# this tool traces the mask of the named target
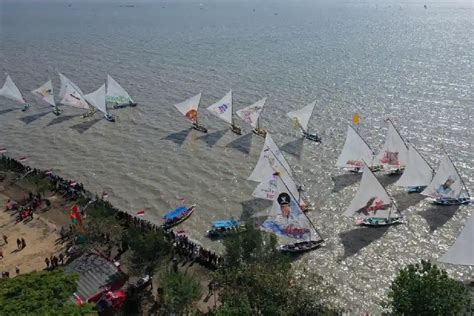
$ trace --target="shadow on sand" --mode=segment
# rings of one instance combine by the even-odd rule
[[[44,112],[31,115],[22,117],[18,119],[20,120],[26,124],[29,124],[39,119],[44,116],[48,115],[50,112],[51,111],[45,112]]]
[[[252,133],[249,133],[227,144],[226,147],[235,149],[245,154],[250,154],[250,151],[252,143]]]
[[[46,126],[50,126],[58,124],[63,122],[74,118],[79,116],[81,115],[64,115],[57,117],[50,121]]]
[[[205,142],[208,146],[212,148],[223,136],[227,133],[228,129],[224,129],[226,130],[221,130],[219,131],[207,134],[198,138],[199,139]]]
[[[449,221],[460,207],[460,205],[444,206],[437,205],[433,205],[428,209],[424,211],[420,211],[418,214],[422,216],[426,221],[430,229],[431,233]]]
[[[299,160],[301,160],[302,155],[303,151],[304,141],[304,137],[301,137],[294,141],[289,142],[280,147],[281,150],[295,157]]]
[[[339,236],[344,247],[344,255],[339,260],[343,260],[359,252],[363,248],[367,246],[371,243],[382,237],[385,233],[388,230],[389,226],[384,226],[380,227],[361,227],[354,229],[350,231],[339,234]]]
[[[71,126],[70,128],[75,130],[81,134],[85,132],[98,122],[102,120],[102,118],[98,118],[100,119],[96,119],[82,123]]]
[[[334,183],[334,186],[332,192],[338,192],[345,188],[354,184],[360,182],[362,174],[363,173],[348,173],[340,175],[331,177]]]
[[[171,141],[179,146],[181,146],[185,141],[192,129],[191,128],[187,128],[183,130],[175,133],[170,134],[163,138],[161,139]]]

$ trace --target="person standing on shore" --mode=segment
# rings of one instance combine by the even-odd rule
[[[46,257],[45,259],[46,267],[47,265],[46,269],[49,269],[50,264],[50,260]]]

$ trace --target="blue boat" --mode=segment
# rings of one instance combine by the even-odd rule
[[[220,220],[212,221],[212,225],[211,229],[207,231],[208,238],[209,237],[218,237],[227,235],[235,233],[241,232],[245,230],[245,226],[242,222],[232,219],[229,219],[225,220]]]
[[[175,209],[164,215],[165,223],[164,221],[163,227],[164,229],[168,229],[181,223],[188,218],[193,212],[195,208],[195,205],[193,205],[189,207],[182,206]]]

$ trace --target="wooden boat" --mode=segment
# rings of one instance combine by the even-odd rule
[[[22,111],[26,111],[30,106],[30,104],[26,102],[23,95],[11,78],[8,74],[6,80],[0,91],[0,96],[1,96],[19,103],[21,105],[23,105],[22,110]]]
[[[350,125],[348,125],[345,142],[342,149],[337,161],[336,166],[352,173],[359,173],[363,171],[363,166],[368,166],[373,172],[377,171],[382,170],[382,166],[375,165],[373,164],[374,156],[374,152],[367,143],[357,131]]]
[[[266,131],[260,127],[259,119],[264,108],[266,102],[266,98],[263,98],[255,103],[240,110],[236,111],[236,114],[246,123],[252,126],[253,129],[252,132],[257,135],[261,137],[266,137]]]
[[[86,99],[84,94],[81,89],[65,76],[63,74],[59,73],[61,84],[59,95],[60,103],[61,104],[87,110],[89,111],[81,116],[84,118],[91,116],[95,114],[96,109],[89,104]]]
[[[434,171],[428,163],[424,158],[410,142],[408,145],[408,152],[407,165],[402,175],[395,185],[405,187],[408,193],[419,193],[423,191],[431,181],[433,177]]]
[[[313,113],[315,107],[316,101],[315,101],[300,109],[295,111],[287,112],[287,116],[294,120],[295,127],[301,129],[303,137],[311,141],[317,142],[321,142],[321,138],[318,134],[314,133],[309,133],[308,129],[308,125],[311,117]]]
[[[238,135],[242,135],[242,130],[239,126],[235,125],[233,118],[233,104],[232,91],[229,91],[222,99],[206,108],[208,109],[212,114],[229,124],[230,124],[230,130],[234,133]]]
[[[192,128],[198,131],[205,133],[207,133],[207,129],[199,124],[198,121],[198,109],[200,102],[202,93],[200,93],[180,103],[174,105],[192,124]]]
[[[162,224],[163,229],[168,229],[177,225],[183,222],[188,218],[189,218],[194,211],[195,209],[195,205],[191,205],[193,206],[187,207],[183,206],[179,207],[168,213],[164,215],[165,222]]]
[[[128,107],[133,107],[137,106],[137,103],[133,101],[133,100],[125,89],[116,81],[109,75],[107,75],[107,83],[106,102],[113,103],[113,108],[118,109]]]
[[[52,112],[57,116],[60,116],[61,111],[57,105],[54,96],[52,82],[53,81],[49,80],[38,88],[34,90],[31,91],[31,93],[42,100],[54,108]]]
[[[111,122],[115,122],[115,118],[111,115],[109,114],[107,110],[106,99],[106,91],[105,84],[103,84],[100,88],[93,92],[89,94],[85,95],[85,98],[88,103],[93,106],[93,108],[98,110],[104,114],[104,118],[108,121]]]
[[[212,222],[212,226],[210,230],[207,231],[207,236],[211,238],[225,237],[226,236],[242,232],[245,230],[245,224],[239,221],[233,219],[229,219],[227,220],[217,220]]]
[[[279,247],[279,250],[284,253],[293,253],[291,254],[301,253],[313,250],[318,248],[322,245],[324,241],[322,240],[307,240],[309,241],[295,242],[297,243],[283,245]]]

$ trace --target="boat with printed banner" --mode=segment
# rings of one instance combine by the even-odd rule
[[[13,101],[17,102],[22,105],[23,105],[22,110],[22,111],[26,111],[29,107],[30,109],[30,104],[26,102],[23,95],[11,78],[8,74],[6,80],[0,91],[0,96],[2,96]]]
[[[316,104],[316,100],[301,109],[295,111],[287,112],[287,116],[294,120],[295,127],[301,129],[303,136],[307,139],[311,141],[317,142],[321,142],[321,138],[318,134],[314,133],[310,133],[308,130],[308,125]]]
[[[471,204],[471,199],[469,193],[465,184],[454,164],[446,152],[441,161],[438,169],[432,180],[428,185],[421,193],[421,194],[429,197],[431,202],[435,204],[448,206],[451,205]]]
[[[207,231],[207,236],[211,238],[225,237],[231,235],[245,231],[246,227],[244,223],[240,221],[231,218],[226,220],[218,220],[212,221],[211,229]]]
[[[60,103],[61,104],[87,110],[89,111],[81,116],[84,118],[89,117],[95,114],[96,111],[95,108],[90,106],[86,99],[82,90],[64,75],[59,73],[61,84],[59,95]]]
[[[233,116],[233,104],[232,91],[229,91],[222,99],[206,108],[207,110],[217,117],[229,124],[230,124],[229,128],[230,128],[232,132],[238,135],[242,135],[242,131],[241,127],[237,126],[234,121]]]
[[[116,81],[108,74],[107,76],[107,80],[106,103],[113,103],[113,108],[116,109],[128,107],[134,107],[138,104],[133,100],[125,89]]]
[[[434,175],[434,171],[428,163],[413,145],[410,142],[408,145],[408,152],[407,165],[402,175],[395,185],[405,187],[408,193],[419,193],[423,191],[431,181]]]
[[[381,150],[377,156],[376,154],[373,164],[380,166],[385,170],[387,170],[389,175],[398,175],[402,174],[407,164],[408,160],[408,148],[405,142],[391,120],[387,118],[386,122],[388,123],[388,128],[384,144]]]
[[[106,120],[111,122],[115,122],[115,118],[111,115],[108,113],[106,105],[106,91],[105,84],[103,84],[100,88],[93,92],[89,94],[85,95],[85,97],[86,101],[96,109],[103,113]]]
[[[200,102],[202,93],[200,93],[180,103],[174,105],[186,118],[192,122],[192,127],[196,130],[205,133],[207,133],[207,129],[199,124],[198,121],[198,109]]]
[[[60,116],[61,111],[55,101],[54,96],[53,88],[51,79],[38,88],[31,91],[31,93],[42,100],[54,108],[52,112],[57,116]]]
[[[240,110],[236,111],[236,114],[246,123],[252,126],[253,128],[252,132],[257,135],[262,137],[266,137],[267,131],[260,127],[260,116],[263,111],[265,103],[267,98],[266,97],[251,105],[244,108]]]
[[[352,200],[350,205],[344,213],[345,216],[351,217],[355,217],[355,224],[359,225],[377,227],[403,223],[403,217],[399,212],[396,204],[392,197],[388,193],[369,168],[364,167],[361,181],[356,194]]]
[[[190,217],[193,212],[194,212],[196,205],[193,205],[189,207],[183,206],[181,206],[171,211],[164,215],[164,217],[163,217],[165,221],[162,225],[163,229],[168,229],[177,225],[183,222]]]

